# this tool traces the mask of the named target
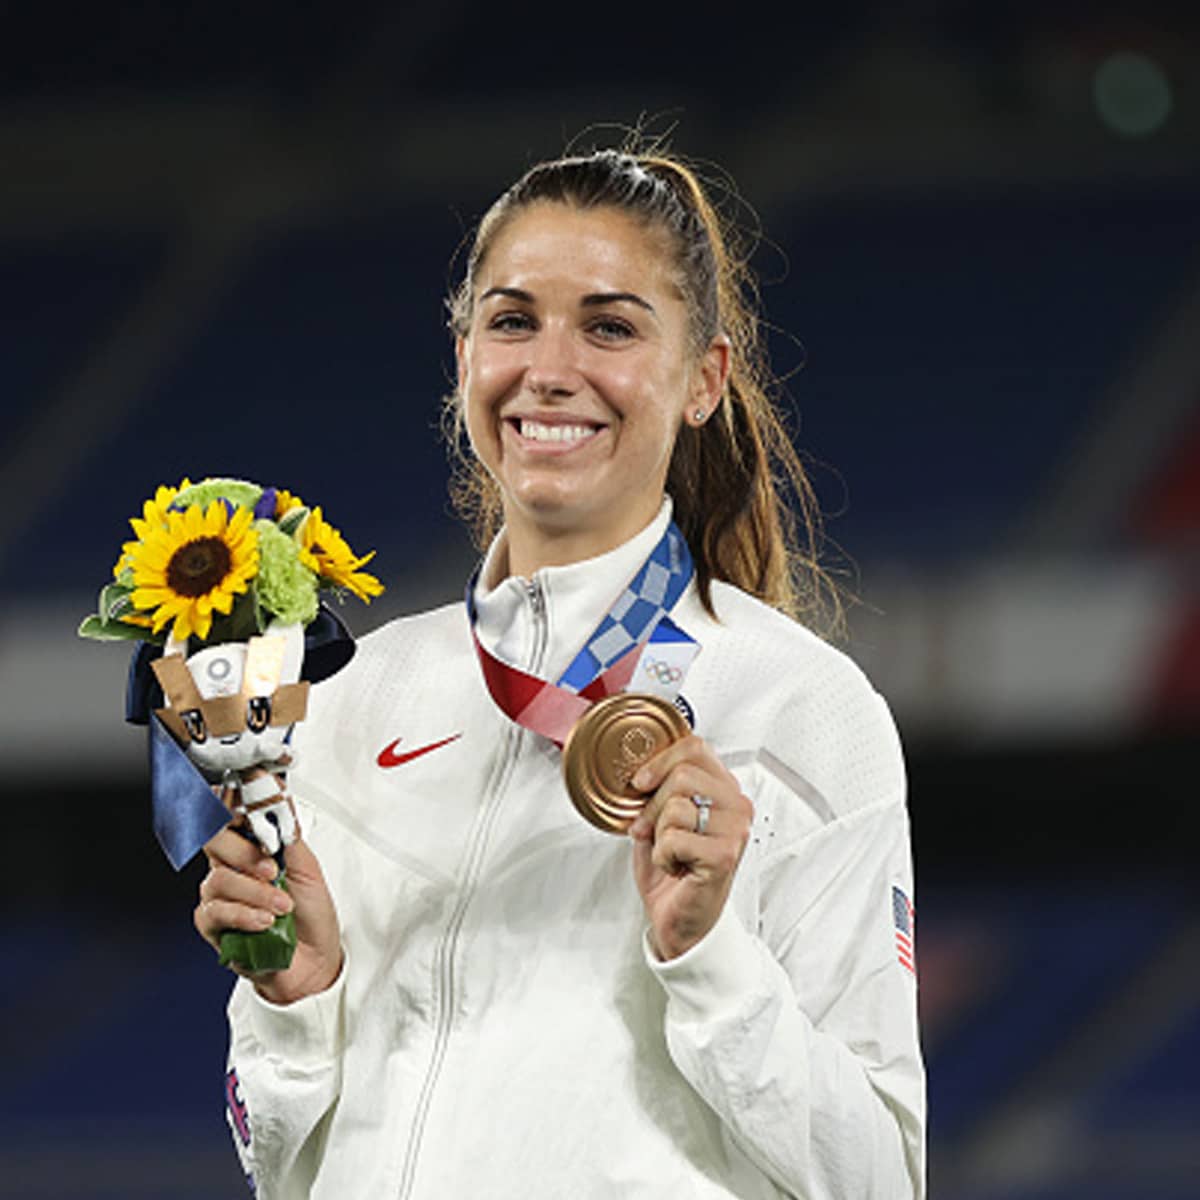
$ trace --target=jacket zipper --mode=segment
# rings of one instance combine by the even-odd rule
[[[437,985],[434,1047],[419,1095],[408,1142],[397,1195],[399,1200],[409,1200],[413,1189],[424,1127],[448,1045],[454,1018],[455,960],[459,934],[478,882],[483,857],[502,796],[512,775],[525,734],[521,727],[511,724],[505,732],[504,747],[486,792],[486,800],[471,836],[463,884],[448,923],[439,940],[435,954],[435,976]],[[548,639],[548,625],[541,586],[535,579],[526,582],[526,593],[533,613],[534,639],[528,670],[536,674],[541,667]]]
[[[526,582],[526,589],[533,613],[534,633],[534,645],[532,650],[530,671],[536,674],[541,668],[548,638],[548,623],[546,619],[545,601],[540,582],[535,579],[531,579]]]

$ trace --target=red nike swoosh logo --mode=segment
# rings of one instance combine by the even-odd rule
[[[398,737],[378,754],[377,762],[380,767],[389,768],[401,765],[450,743],[461,737],[461,733],[457,733],[439,741],[399,754],[395,752],[402,739]]]

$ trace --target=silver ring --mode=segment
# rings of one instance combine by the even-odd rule
[[[702,835],[706,833],[708,827],[711,809],[713,802],[711,798],[700,795],[693,795],[691,799],[697,810],[697,819],[695,832]]]

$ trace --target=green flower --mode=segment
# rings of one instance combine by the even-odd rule
[[[198,503],[204,511],[214,499],[227,500],[237,506],[253,510],[264,490],[258,485],[241,480],[226,478],[209,478],[181,490],[173,502],[181,508]]]
[[[318,577],[300,561],[298,545],[293,539],[279,530],[271,520],[260,519],[253,522],[259,538],[259,571],[255,582],[259,603],[270,614],[286,623],[299,622],[306,625],[315,618],[318,608]]]

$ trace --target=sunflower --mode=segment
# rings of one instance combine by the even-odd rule
[[[132,599],[135,608],[153,614],[152,630],[157,634],[174,618],[173,636],[182,642],[193,634],[202,639],[209,634],[214,612],[229,614],[236,594],[245,593],[258,565],[257,534],[252,526],[252,511],[237,507],[231,517],[224,501],[213,500],[204,511],[199,504],[190,505],[182,512],[166,510],[164,526],[149,526],[144,537],[127,552],[135,584]]]
[[[276,489],[276,504],[274,518],[277,522],[289,511],[296,508],[304,507],[304,503],[300,497],[284,489]]]
[[[301,529],[300,560],[323,579],[339,587],[344,587],[365,602],[382,593],[384,588],[377,578],[359,569],[374,557],[374,551],[360,558],[355,555],[338,530],[325,521],[319,506],[311,510]]]
[[[123,543],[122,553],[113,569],[113,576],[119,578],[123,570],[131,564],[131,554],[140,542],[144,541],[149,530],[167,527],[167,510],[181,491],[192,486],[189,479],[185,477],[177,487],[161,485],[157,488],[154,497],[145,501],[141,518],[136,517],[130,518],[130,524],[136,536],[135,540]]]

